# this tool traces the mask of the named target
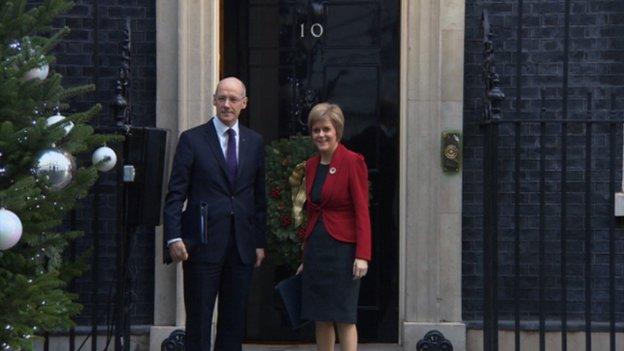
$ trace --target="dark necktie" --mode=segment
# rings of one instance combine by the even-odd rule
[[[232,129],[227,129],[228,139],[226,153],[226,162],[228,169],[229,182],[233,185],[235,181],[237,172],[237,164],[236,141],[236,132]]]

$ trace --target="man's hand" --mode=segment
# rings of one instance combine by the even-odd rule
[[[172,243],[171,243],[168,248],[169,248],[169,253],[174,263],[179,263],[177,262],[185,261],[188,259],[188,255],[185,244],[181,241],[177,241]]]
[[[256,257],[255,268],[260,267],[261,264],[265,257],[265,249],[261,248],[256,248]]]

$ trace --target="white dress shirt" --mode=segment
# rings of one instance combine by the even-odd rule
[[[227,126],[218,119],[218,117],[214,117],[213,120],[215,128],[224,157],[227,157],[227,150],[228,138],[227,129],[233,129],[236,137],[236,147],[237,163],[239,158],[239,126],[238,119],[232,127]]]

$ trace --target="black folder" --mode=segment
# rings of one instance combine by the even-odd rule
[[[309,321],[301,319],[301,308],[302,304],[301,300],[302,282],[302,274],[298,274],[281,281],[277,284],[275,288],[283,303],[285,316],[289,326],[293,329],[297,329],[303,326]]]

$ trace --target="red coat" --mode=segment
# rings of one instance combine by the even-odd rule
[[[306,161],[306,185],[308,222],[303,238],[305,243],[314,229],[319,216],[321,215],[326,229],[333,238],[339,241],[352,243],[356,244],[355,257],[371,261],[371,229],[369,211],[368,170],[362,155],[349,150],[340,143],[333,156],[326,179],[321,192],[321,201],[318,205],[310,201],[314,177],[320,161],[319,154]]]

